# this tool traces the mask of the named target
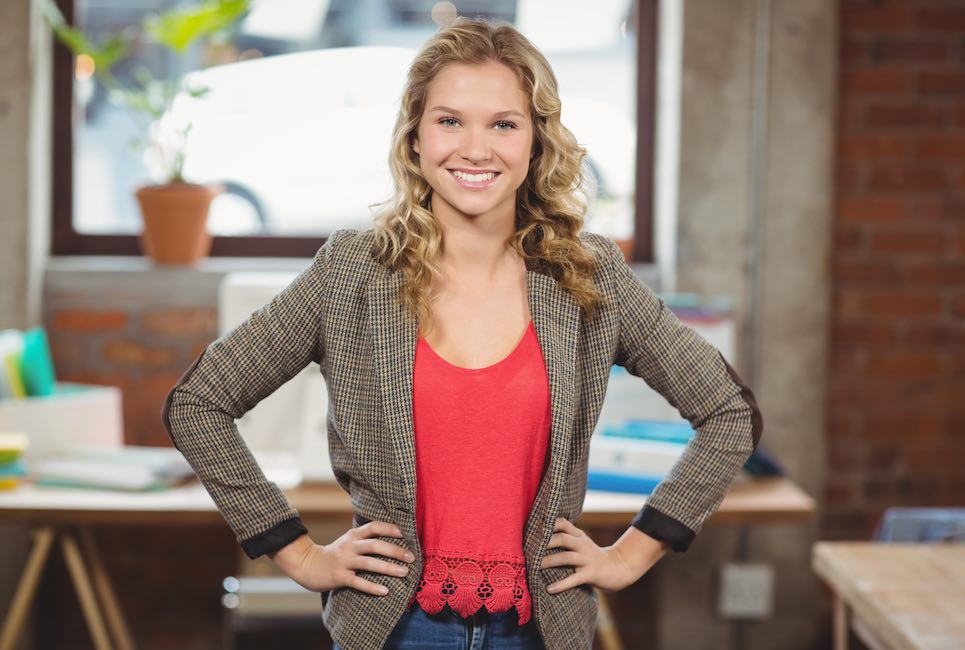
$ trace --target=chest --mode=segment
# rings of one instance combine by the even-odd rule
[[[450,287],[440,292],[431,304],[433,325],[426,330],[420,327],[420,334],[436,354],[452,364],[464,368],[483,368],[496,363],[508,356],[519,344],[531,320],[525,273],[519,276],[487,287]]]

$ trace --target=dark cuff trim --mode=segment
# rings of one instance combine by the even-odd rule
[[[268,530],[241,542],[242,548],[250,559],[254,560],[262,555],[280,550],[308,531],[298,516],[283,521]]]
[[[750,407],[752,411],[751,415],[752,425],[753,448],[756,452],[762,433],[763,427],[763,421],[762,416],[754,395],[750,388],[746,385],[733,368],[721,354],[721,357],[731,378],[740,388],[741,392],[741,396]]]
[[[695,532],[683,524],[648,505],[644,505],[640,512],[633,518],[631,525],[652,537],[670,544],[672,549],[677,552],[685,552],[696,536]]]

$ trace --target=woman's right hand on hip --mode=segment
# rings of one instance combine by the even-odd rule
[[[360,570],[397,577],[405,577],[409,567],[373,557],[379,555],[409,563],[415,559],[411,552],[404,547],[376,538],[381,537],[403,537],[401,530],[392,522],[372,521],[351,529],[328,545],[316,545],[306,533],[275,553],[268,553],[269,557],[294,581],[308,590],[322,592],[341,587],[347,587],[373,595],[385,595],[388,591],[381,585],[362,578],[355,573]]]

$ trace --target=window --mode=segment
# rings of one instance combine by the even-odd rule
[[[225,191],[212,206],[209,229],[215,235],[212,256],[311,256],[329,232],[340,227],[364,227],[371,219],[371,205],[387,199],[391,189],[386,156],[404,71],[415,50],[436,30],[440,11],[453,10],[453,3],[424,0],[263,0],[239,23],[231,41],[191,49],[186,71],[150,42],[137,42],[130,57],[113,71],[123,83],[142,65],[162,77],[187,71],[211,90],[203,101],[184,100],[192,123],[184,176],[190,181],[223,183]],[[588,149],[587,168],[598,189],[592,193],[587,227],[617,239],[633,240],[635,261],[652,262],[652,208],[655,0],[604,0],[594,3],[561,3],[548,0],[468,0],[454,3],[460,15],[480,15],[515,23],[546,54],[559,79],[566,124]],[[103,87],[58,43],[54,57],[53,254],[138,254],[139,213],[132,190],[149,179],[150,161],[129,146],[131,139],[146,129],[139,116],[110,102]],[[179,4],[173,0],[59,0],[62,13],[94,39],[140,21],[144,15]],[[367,124],[362,136],[348,125]]]

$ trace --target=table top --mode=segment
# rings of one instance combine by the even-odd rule
[[[873,632],[889,647],[898,650],[959,650],[965,646],[965,557],[965,544],[914,544],[851,542],[818,542],[813,546],[812,565],[815,571]]]
[[[201,483],[194,482],[183,486],[151,492],[130,492],[90,489],[48,487],[24,483],[14,489],[0,492],[0,522],[10,521],[73,524],[137,524],[176,525],[223,524],[223,518]],[[806,521],[814,516],[814,500],[785,477],[737,481],[709,523],[758,523]],[[287,498],[303,517],[352,517],[351,499],[335,482],[329,483],[307,483],[285,490]],[[583,514],[577,522],[587,527],[625,526],[646,502],[646,496],[589,490],[586,496]]]

